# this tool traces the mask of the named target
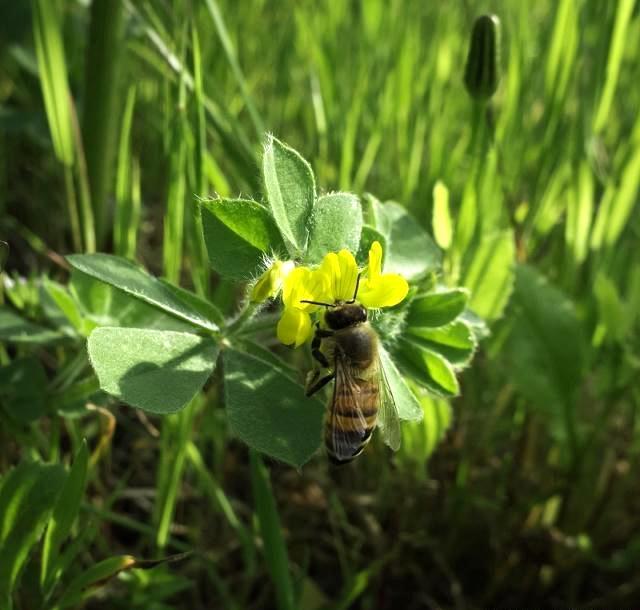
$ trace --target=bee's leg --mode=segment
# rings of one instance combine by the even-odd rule
[[[317,328],[311,345],[311,352],[314,359],[324,368],[329,368],[329,362],[326,357],[321,350],[321,345],[322,339],[330,336],[333,334],[332,331],[328,331],[321,329]]]
[[[335,374],[336,373],[332,372],[323,377],[318,379],[319,375],[319,371],[316,371],[316,373],[312,378],[307,380],[307,386],[305,392],[306,396],[309,397],[316,393],[331,381],[335,378]]]

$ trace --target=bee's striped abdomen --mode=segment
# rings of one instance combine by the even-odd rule
[[[337,464],[343,464],[352,460],[360,454],[369,440],[376,425],[379,403],[379,390],[377,384],[368,380],[356,379],[350,384],[337,383],[335,389],[333,398],[325,424],[325,444],[330,460]]]

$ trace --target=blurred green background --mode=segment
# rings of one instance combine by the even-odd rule
[[[220,396],[213,382],[185,417],[149,418],[128,407],[105,403],[100,414],[69,419],[45,404],[43,417],[24,425],[0,416],[0,475],[24,458],[68,463],[84,435],[101,451],[79,517],[96,529],[81,542],[78,562],[85,566],[118,552],[146,559],[194,549],[192,557],[157,568],[122,573],[86,603],[92,608],[339,608],[630,607],[640,599],[640,484],[638,480],[640,382],[640,219],[638,199],[640,180],[640,19],[635,1],[546,0],[485,2],[230,0],[38,0],[0,4],[0,237],[10,245],[1,299],[28,319],[51,325],[51,308],[38,289],[45,277],[64,283],[68,276],[63,254],[104,250],[135,259],[155,273],[209,298],[225,312],[233,312],[244,290],[209,271],[194,218],[196,196],[260,195],[259,163],[265,131],[272,133],[309,159],[321,189],[370,193],[402,203],[430,233],[433,228],[433,188],[438,180],[448,187],[454,240],[446,254],[441,282],[471,288],[473,308],[491,328],[470,368],[461,374],[462,396],[454,400],[424,399],[425,424],[404,425],[402,450],[392,457],[377,443],[350,467],[335,472],[320,455],[300,472],[269,462],[271,485],[251,483],[248,450],[228,435]],[[485,110],[470,100],[462,78],[474,18],[489,10],[502,22],[501,85]],[[83,343],[62,347],[0,345],[3,366],[29,353],[45,367],[44,386],[72,366],[87,366]],[[32,598],[28,567],[14,598],[17,608],[49,607]],[[84,403],[94,388],[73,397]]]

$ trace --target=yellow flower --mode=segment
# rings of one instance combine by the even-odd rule
[[[282,288],[283,283],[289,273],[293,270],[295,265],[293,261],[284,261],[276,260],[262,275],[257,281],[253,287],[250,298],[251,302],[256,303],[262,303],[268,299],[276,296]]]
[[[366,274],[362,276],[358,285],[359,270],[353,254],[345,249],[337,253],[328,253],[324,258],[320,267],[314,270],[302,266],[294,269],[285,278],[282,291],[284,310],[277,326],[277,338],[285,344],[299,347],[313,335],[313,324],[310,314],[322,310],[322,303],[331,304],[350,301],[355,299],[367,308],[378,308],[396,305],[406,297],[409,288],[406,280],[398,274],[382,274],[382,248],[378,242],[374,242],[369,252],[369,262]],[[313,301],[321,305],[314,304],[302,301]]]
[[[321,309],[321,306],[301,302],[307,300],[321,302],[326,302],[329,297],[328,284],[328,277],[320,270],[312,270],[306,267],[298,267],[289,273],[284,283],[282,296],[284,305],[284,311],[277,325],[277,335],[279,340],[286,345],[300,346],[310,338],[313,332],[310,314]]]
[[[381,273],[382,259],[382,248],[379,242],[374,241],[369,252],[369,262],[366,277],[361,280],[357,298],[366,308],[377,308],[394,306],[404,300],[408,292],[409,287],[405,278],[398,274],[385,274]]]
[[[361,277],[357,295],[355,293],[358,275],[358,269],[354,256],[348,250],[344,249],[337,253],[329,253],[324,257],[320,270],[327,275],[329,286],[329,299],[325,302],[332,303],[350,301],[354,298],[367,308],[374,308],[388,307],[398,304],[406,297],[409,287],[407,282],[400,274],[382,274],[382,247],[377,241],[372,244],[369,253],[369,262],[366,274]]]

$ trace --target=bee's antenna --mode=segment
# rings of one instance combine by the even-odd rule
[[[361,276],[361,273],[358,273],[355,289],[353,297],[351,300],[346,302],[347,304],[351,304],[355,303],[359,287],[360,280]]]
[[[304,303],[317,305],[327,307],[334,307],[335,309],[336,305],[335,304],[319,302],[310,300],[300,300],[300,303]]]

